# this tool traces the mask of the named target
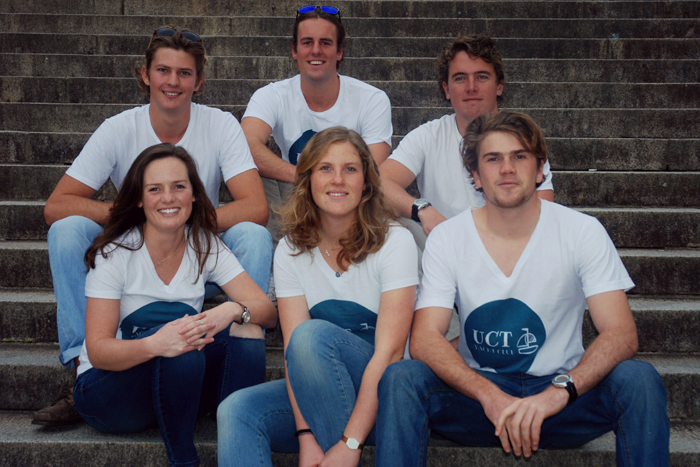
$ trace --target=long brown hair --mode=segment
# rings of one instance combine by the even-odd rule
[[[194,249],[197,259],[198,272],[200,276],[212,248],[212,243],[218,244],[216,216],[215,210],[197,173],[196,164],[184,148],[165,143],[152,146],[144,150],[134,162],[128,172],[112,206],[107,222],[103,231],[93,242],[86,252],[85,260],[88,270],[95,267],[95,257],[99,252],[105,259],[117,248],[125,248],[133,251],[141,248],[144,242],[143,229],[146,219],[143,208],[138,206],[143,197],[144,181],[144,173],[149,164],[156,160],[171,157],[181,160],[186,166],[195,201],[192,206],[192,212],[186,223],[189,227],[187,231],[187,242]],[[126,244],[116,241],[123,235],[133,229],[138,229],[141,239],[135,244]]]
[[[354,223],[340,241],[342,248],[337,257],[338,264],[342,270],[347,270],[347,265],[361,263],[369,254],[377,252],[383,245],[386,239],[390,221],[396,218],[386,201],[380,188],[380,178],[378,168],[366,144],[357,132],[339,126],[329,128],[318,133],[311,138],[300,155],[296,169],[296,178],[290,200],[281,209],[283,231],[289,243],[298,250],[296,255],[310,251],[320,243],[321,239],[319,234],[320,222],[319,210],[313,199],[311,191],[311,175],[314,167],[326,154],[331,145],[347,141],[355,147],[361,160],[364,176],[364,187]]]

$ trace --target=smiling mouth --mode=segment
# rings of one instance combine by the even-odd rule
[[[325,62],[322,61],[314,60],[308,62],[312,65],[321,65]]]
[[[347,195],[347,193],[343,192],[329,192],[328,195],[332,197],[339,197]]]
[[[180,209],[181,208],[169,208],[165,209],[162,209],[157,211],[163,214],[173,214],[177,213]]]
[[[180,95],[182,93],[178,92],[173,92],[163,91],[163,93],[167,96],[172,97],[176,97]]]

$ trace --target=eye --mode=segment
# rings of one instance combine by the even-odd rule
[[[479,79],[481,81],[485,81],[489,80],[490,77],[487,75],[478,75],[477,79]]]
[[[349,172],[357,172],[357,168],[353,167],[348,167],[345,169]]]
[[[167,73],[168,70],[166,68],[160,67],[161,68],[157,68],[156,70],[161,73]]]
[[[189,76],[192,74],[188,71],[181,71],[181,75],[185,76]]]
[[[156,187],[152,187],[148,189],[147,188],[147,192],[154,192],[158,191],[158,188]]]
[[[186,189],[186,186],[182,184],[177,184],[176,187],[176,189]]]

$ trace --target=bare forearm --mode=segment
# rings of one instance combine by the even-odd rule
[[[104,226],[108,218],[112,203],[98,201],[93,199],[81,197],[76,195],[65,194],[63,195],[52,195],[47,202],[44,210],[45,220],[48,225],[52,225],[54,222],[73,215],[77,215],[85,217],[94,221]]]
[[[293,183],[295,179],[296,171],[295,166],[279,157],[275,154],[262,142],[249,139],[248,142],[255,162],[259,171],[261,177]]]
[[[412,206],[416,199],[397,183],[387,178],[382,178],[382,189],[385,197],[391,205],[398,211],[400,215],[406,218],[411,218],[411,214]]]
[[[268,216],[268,207],[264,198],[251,198],[231,202],[216,208],[217,226],[220,233],[241,222],[252,222],[264,226],[267,224]]]
[[[90,363],[96,368],[111,371],[123,371],[145,362],[157,356],[157,353],[152,345],[151,339],[153,335],[142,339],[124,340],[113,338],[104,338],[93,342],[92,344],[88,343],[88,354],[90,359]]]
[[[576,386],[579,396],[594,387],[612,371],[616,365],[623,361],[634,357],[637,350],[637,340],[636,329],[633,335],[626,333],[618,333],[612,330],[599,335],[587,349],[578,365],[569,372]]]

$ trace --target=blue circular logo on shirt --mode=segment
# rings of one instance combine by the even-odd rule
[[[490,368],[500,373],[526,373],[530,368],[539,350],[546,340],[546,332],[543,322],[533,310],[520,300],[511,298],[487,303],[472,311],[465,321],[464,328],[464,334],[467,345],[474,359],[483,368]]]
[[[298,161],[298,158],[308,142],[317,132],[313,130],[307,130],[293,143],[289,150],[288,154],[288,158],[290,163],[296,166]]]

